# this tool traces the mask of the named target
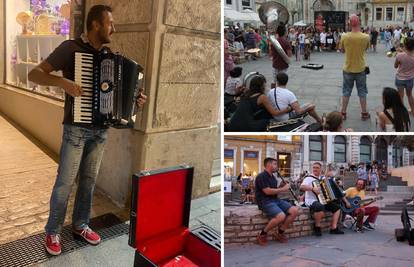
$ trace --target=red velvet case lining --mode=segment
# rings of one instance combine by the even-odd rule
[[[144,240],[150,239],[178,229],[183,226],[183,218],[185,194],[187,170],[176,171],[158,174],[156,178],[153,175],[141,177],[139,181],[139,190],[137,202],[138,203],[137,212],[137,219],[136,230],[137,244],[139,244]]]
[[[200,267],[220,267],[220,254],[214,249],[202,240],[191,234],[187,226],[183,225],[183,215],[185,203],[185,194],[187,174],[187,170],[179,170],[177,171],[158,174],[155,180],[154,175],[144,176],[139,179],[139,191],[138,198],[136,234],[137,240],[137,250],[154,263],[162,266],[168,263],[178,255],[181,255]]]

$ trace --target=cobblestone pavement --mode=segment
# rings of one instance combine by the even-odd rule
[[[31,140],[11,124],[0,114],[0,244],[5,243],[32,235],[39,232],[43,231],[48,217],[49,207],[49,199],[56,176],[57,164],[49,155],[42,150]],[[94,203],[92,211],[92,217],[98,216],[108,212],[121,213],[121,210],[117,207],[108,199],[97,191],[94,197]],[[64,223],[70,223],[73,206],[74,194],[72,194],[68,207],[67,217]]]
[[[343,80],[342,75],[342,68],[344,60],[344,54],[335,52],[325,52],[321,53],[315,52],[311,56],[311,61],[298,61],[294,59],[288,71],[289,77],[288,88],[294,92],[300,103],[315,103],[317,107],[317,112],[321,115],[336,110],[340,110],[341,105],[342,85]],[[347,111],[348,117],[344,124],[344,128],[352,128],[356,131],[379,131],[377,124],[376,111],[381,109],[382,105],[382,91],[384,87],[395,87],[394,81],[396,72],[393,66],[395,58],[389,58],[385,56],[384,45],[380,44],[378,49],[378,53],[368,52],[367,61],[372,73],[367,77],[368,97],[368,108],[371,115],[371,119],[363,122],[360,118],[360,107],[356,89],[354,88]],[[273,80],[271,62],[267,55],[257,60],[252,60],[240,65],[243,69],[243,75],[252,71],[257,71],[265,75],[268,82],[268,87],[270,87],[270,82]],[[318,71],[301,68],[301,66],[308,63],[324,64],[324,68]],[[406,97],[405,99],[406,107],[409,107]],[[414,132],[414,124],[410,129]]]
[[[387,267],[391,266],[396,267],[403,267],[414,266],[414,258],[413,247],[409,246],[407,242],[401,243],[396,241],[394,237],[394,229],[402,227],[400,216],[379,216],[377,220],[376,230],[362,233],[357,233],[351,230],[345,230],[344,236],[334,236],[324,231],[322,238],[318,238],[313,236],[309,237],[290,239],[287,245],[274,242],[269,242],[268,246],[264,247],[254,244],[242,246],[226,247],[225,251],[224,260],[226,267],[261,266],[305,266],[309,267],[324,266],[342,266]]]

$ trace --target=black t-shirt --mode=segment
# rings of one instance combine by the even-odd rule
[[[48,56],[46,60],[52,67],[54,71],[63,71],[63,77],[68,79],[74,81],[75,73],[74,74],[75,64],[75,52],[91,53],[96,54],[100,52],[93,47],[87,42],[85,42],[80,38],[73,40],[67,40],[63,42]],[[64,117],[63,124],[73,124],[73,106],[74,98],[66,93],[65,94]],[[107,126],[103,127],[91,127],[89,128],[97,128],[104,129],[108,128]],[[106,46],[101,49],[105,49],[111,51]]]
[[[258,174],[255,180],[256,198],[259,207],[261,206],[268,201],[272,200],[277,199],[277,195],[266,195],[263,191],[264,188],[276,188],[278,187],[277,180],[274,176],[270,174],[266,171],[263,172],[259,174]]]

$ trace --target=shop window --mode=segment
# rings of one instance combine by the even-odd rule
[[[256,177],[259,172],[259,152],[257,151],[244,151],[243,165],[243,176],[254,177]]]
[[[226,177],[235,175],[234,168],[235,168],[234,163],[235,162],[234,157],[235,159],[234,150],[232,149],[225,149],[224,152],[224,167],[225,175]]]
[[[34,67],[47,58],[50,53],[65,40],[69,38],[71,7],[67,0],[7,0],[6,9],[6,83],[11,85],[29,90],[41,94],[54,97],[62,100],[64,96],[63,89],[56,87],[40,86],[28,81],[27,75]],[[62,72],[53,72],[53,74],[62,76]]]

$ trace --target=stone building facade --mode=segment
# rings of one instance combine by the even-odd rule
[[[129,201],[131,178],[132,174],[145,169],[156,169],[185,163],[195,166],[193,197],[208,195],[213,161],[220,157],[217,151],[217,140],[220,133],[217,125],[220,93],[220,61],[221,25],[220,20],[221,0],[196,1],[192,0],[86,0],[82,1],[86,13],[93,4],[106,4],[112,6],[116,31],[113,35],[111,47],[114,51],[119,51],[144,66],[144,84],[148,100],[133,130],[109,130],[109,136],[97,183],[97,187],[106,193],[121,206],[128,205]],[[62,133],[63,102],[30,93],[5,84],[2,74],[0,83],[0,111],[35,138],[54,154],[58,155]],[[5,19],[4,1],[0,2],[0,52],[4,55],[5,43],[3,31],[5,23],[16,23]],[[4,72],[3,67],[7,59],[0,58],[0,71]]]
[[[400,138],[393,136],[382,136],[368,135],[362,136],[350,135],[346,136],[336,135],[321,136],[315,135],[310,136],[308,135],[303,137],[304,154],[303,157],[303,170],[310,170],[313,162],[317,161],[321,162],[325,165],[330,163],[338,167],[347,167],[351,164],[356,165],[360,162],[371,162],[374,160],[386,164],[389,172],[395,168],[412,165],[414,159],[408,148],[400,143]]]

